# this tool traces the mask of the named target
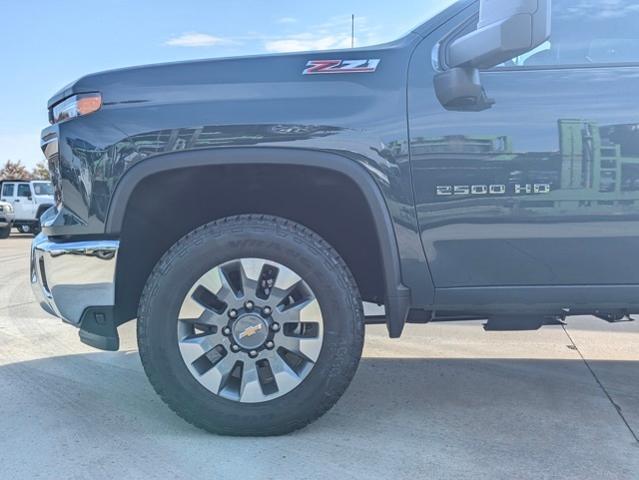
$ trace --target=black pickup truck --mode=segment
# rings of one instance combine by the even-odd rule
[[[282,434],[304,426],[328,410],[346,389],[361,357],[365,323],[386,322],[390,337],[399,337],[406,323],[486,318],[486,330],[536,329],[571,315],[591,314],[614,323],[639,312],[639,99],[639,11],[633,2],[577,2],[566,0],[443,1],[441,11],[401,39],[379,46],[346,50],[196,61],[130,68],[84,76],[49,100],[50,126],[42,132],[42,146],[52,174],[56,204],[42,216],[42,231],[32,245],[31,282],[42,307],[79,329],[81,340],[100,349],[118,349],[117,326],[137,318],[139,349],[147,375],[157,392],[184,419],[209,431],[233,435]],[[385,317],[364,316],[363,301],[385,306]]]

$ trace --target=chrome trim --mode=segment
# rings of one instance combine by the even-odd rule
[[[57,208],[60,209],[62,202],[61,175],[60,168],[59,147],[58,136],[54,133],[45,134],[43,131],[43,136],[41,140],[41,148],[46,159],[50,173],[52,185],[54,189],[54,201]]]
[[[58,243],[50,241],[42,232],[33,241],[31,249],[31,285],[36,298],[44,310],[74,325],[79,325],[84,310],[88,307],[114,305],[115,295],[114,281],[119,241],[104,240]]]

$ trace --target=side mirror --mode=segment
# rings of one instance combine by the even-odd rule
[[[551,0],[481,0],[478,26],[476,30],[453,41],[448,47],[446,54],[448,70],[437,75],[435,79],[435,88],[438,98],[444,107],[450,110],[469,110],[480,111],[490,107],[494,102],[487,99],[479,78],[479,70],[493,67],[534,49],[549,39],[551,34]]]

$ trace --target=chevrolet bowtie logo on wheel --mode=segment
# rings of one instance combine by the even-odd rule
[[[263,325],[260,323],[256,325],[248,327],[239,334],[239,338],[241,339],[246,337],[250,337],[254,335],[260,330],[262,329]]]

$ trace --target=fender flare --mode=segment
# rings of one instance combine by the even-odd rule
[[[306,166],[334,171],[349,178],[359,188],[367,203],[374,223],[381,250],[386,296],[386,319],[390,337],[395,338],[400,336],[407,318],[410,305],[410,291],[402,282],[400,256],[393,222],[380,188],[365,167],[350,158],[331,152],[294,148],[260,147],[229,147],[167,153],[145,159],[134,165],[123,174],[116,186],[109,205],[106,223],[105,233],[110,236],[119,236],[124,221],[127,204],[137,186],[145,179],[157,173],[203,166],[242,165],[277,165]]]

